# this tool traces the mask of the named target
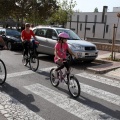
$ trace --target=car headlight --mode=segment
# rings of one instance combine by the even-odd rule
[[[84,51],[85,49],[86,48],[82,46],[72,45],[70,46],[72,50],[76,51],[79,50]]]

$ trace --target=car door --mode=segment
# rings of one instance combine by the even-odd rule
[[[39,47],[38,45],[37,51],[40,53],[45,53],[46,54],[47,53],[46,44],[46,40],[45,36],[47,29],[45,28],[36,28],[38,29],[34,29],[33,31],[35,34],[36,39],[40,42]]]
[[[57,34],[55,30],[53,29],[49,29],[51,28],[47,29],[46,34],[46,39],[47,53],[53,55],[54,55],[54,47],[57,41]]]

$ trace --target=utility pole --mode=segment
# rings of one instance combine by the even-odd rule
[[[119,23],[120,13],[117,13],[118,20],[117,25],[117,27],[114,23],[113,31],[113,35],[112,46],[112,50],[111,59],[114,60],[115,60],[115,53],[114,49],[115,45],[115,41],[117,32],[117,30]]]
[[[111,50],[113,50],[111,51],[112,53],[111,53],[111,60],[115,60],[115,55],[114,55],[115,53],[114,53],[115,51],[114,51],[114,48],[115,48],[116,29],[118,28],[116,27],[115,23],[113,27],[113,39],[112,39],[112,49]],[[113,57],[114,56],[114,57]]]

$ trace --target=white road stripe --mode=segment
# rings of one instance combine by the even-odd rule
[[[0,92],[0,110],[1,114],[2,114],[4,115],[6,119],[11,120],[24,120],[22,119],[27,120],[45,120],[45,119],[41,117],[32,111],[28,109],[28,108],[12,97],[8,95],[5,93]]]
[[[7,78],[15,77],[20,76],[21,76],[34,73],[33,71],[29,70],[26,71],[18,72],[7,74]]]
[[[106,120],[118,120],[115,118],[111,117],[111,116],[104,113],[88,106],[86,105],[81,104],[81,103],[76,101],[76,100],[71,99],[64,95],[55,91],[40,84],[37,83],[32,85],[26,86],[24,86],[25,88],[34,93],[38,95],[48,101],[63,109],[72,114],[80,118],[80,119],[87,120],[103,120],[101,119],[106,118]]]
[[[116,95],[111,93],[97,88],[81,83],[80,82],[81,86],[81,91],[86,93],[92,96],[96,97],[100,99],[102,99],[106,101],[114,104],[120,106],[120,96]],[[94,81],[101,82],[105,84],[111,85],[117,87],[114,85],[118,85],[118,82],[120,85],[119,81],[115,81],[114,79],[114,81],[109,79],[94,75],[86,73],[79,73],[81,74],[76,74],[79,76],[94,80]],[[13,77],[24,75],[34,73],[34,72],[30,70],[28,71],[18,72],[16,73],[8,74],[8,78]],[[43,68],[38,71],[50,71],[51,68],[52,68],[54,67],[50,67],[48,68]]]
[[[111,93],[97,88],[87,85],[86,85],[82,83],[80,83],[81,87],[81,91],[86,93],[92,96],[96,97],[100,99],[102,99],[113,104],[120,106],[120,96],[116,95]]]
[[[101,83],[115,87],[120,88],[120,81],[118,81],[110,79],[96,75],[91,74],[84,72],[83,73],[75,74],[78,76],[89,79],[90,80],[96,81]]]
[[[27,70],[27,71],[18,72],[7,74],[7,78],[15,77],[24,75],[36,73],[31,70]],[[56,67],[57,66],[52,66],[54,67],[43,68],[36,71],[37,72],[50,71],[51,69]]]

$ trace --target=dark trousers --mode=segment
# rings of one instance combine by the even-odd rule
[[[27,55],[28,57],[28,47],[30,44],[30,42],[29,41],[25,41],[24,40],[23,45],[24,53],[23,51],[24,56]]]
[[[65,66],[68,72],[69,71],[69,67],[68,62],[64,61],[66,62],[62,62],[64,63],[61,65],[60,64],[58,68],[56,68],[56,72],[57,71],[64,68]]]

